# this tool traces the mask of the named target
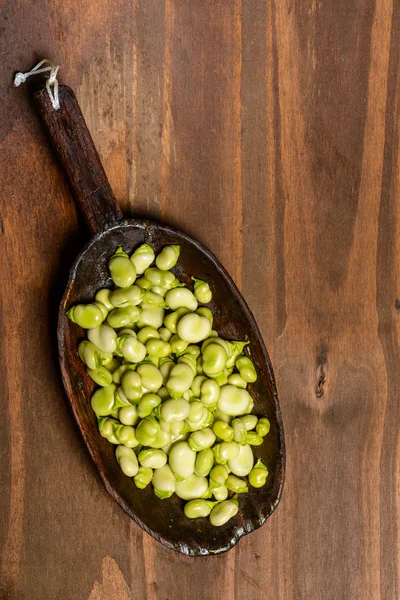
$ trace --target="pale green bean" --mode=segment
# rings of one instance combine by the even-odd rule
[[[137,274],[135,266],[130,260],[128,255],[123,250],[120,246],[111,258],[108,264],[112,280],[113,280],[114,284],[120,288],[129,288],[134,282]]]
[[[177,332],[180,338],[190,343],[197,343],[207,338],[211,330],[211,324],[207,318],[194,313],[190,313],[182,317],[177,324]]]
[[[134,480],[136,487],[140,489],[144,489],[151,481],[153,476],[153,472],[152,468],[140,467],[138,471],[138,472],[134,478]]]
[[[225,500],[214,507],[211,512],[209,517],[210,521],[213,526],[221,526],[223,525],[237,514],[238,510],[238,504],[232,500]]]
[[[212,293],[210,289],[209,284],[205,281],[191,277],[194,282],[194,293],[199,303],[206,304],[212,301]]]
[[[144,272],[151,264],[154,261],[155,255],[154,251],[151,246],[147,244],[143,244],[134,251],[130,258],[136,269],[137,274],[143,274]]]
[[[168,464],[156,469],[153,474],[152,481],[154,492],[158,498],[163,499],[169,498],[175,491],[176,486],[177,482],[171,469]]]
[[[163,248],[161,252],[158,255],[156,259],[156,264],[157,268],[163,271],[167,271],[175,266],[178,260],[180,253],[180,245],[171,245]]]

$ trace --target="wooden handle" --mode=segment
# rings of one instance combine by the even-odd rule
[[[61,163],[67,175],[76,202],[79,206],[91,231],[95,233],[104,229],[122,219],[123,215],[116,201],[97,152],[73,91],[67,86],[60,84],[58,88],[60,107],[59,111],[54,109],[46,89],[42,89],[34,94],[35,103],[43,122]]]

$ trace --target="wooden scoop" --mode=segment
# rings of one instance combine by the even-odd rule
[[[116,201],[73,92],[68,86],[59,85],[60,110],[55,110],[45,89],[35,93],[35,103],[71,186],[74,197],[94,235],[77,258],[71,270],[67,287],[59,308],[58,329],[59,356],[64,386],[76,420],[92,458],[108,492],[137,524],[165,546],[190,556],[217,554],[232,548],[242,536],[260,527],[272,513],[279,501],[284,481],[285,453],[282,423],[272,367],[258,327],[250,310],[233,281],[214,255],[204,246],[187,235],[170,227],[146,220],[124,219]],[[90,399],[94,385],[77,353],[78,342],[86,335],[83,330],[68,319],[65,313],[75,303],[90,302],[99,288],[113,286],[108,270],[108,260],[120,245],[128,254],[144,242],[150,244],[157,253],[164,245],[177,244],[181,247],[179,265],[173,270],[179,279],[190,285],[191,275],[209,282],[214,297],[210,306],[214,316],[214,327],[224,339],[249,340],[248,350],[259,374],[257,381],[248,388],[254,399],[254,413],[270,419],[271,429],[262,446],[254,448],[255,457],[261,457],[269,472],[266,485],[260,489],[249,488],[249,494],[239,494],[240,511],[225,526],[213,527],[207,518],[191,520],[185,517],[183,509],[184,502],[175,495],[163,501],[154,496],[151,484],[144,490],[137,489],[133,481],[123,474],[115,458],[115,447],[99,434],[95,413],[91,410]]]

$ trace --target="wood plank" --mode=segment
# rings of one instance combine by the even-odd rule
[[[68,600],[164,600],[174,598],[309,600],[398,600],[399,590],[398,400],[400,347],[399,300],[399,86],[400,5],[392,0],[316,1],[221,0],[217,2],[99,0],[79,8],[70,0],[52,3],[2,3],[0,8],[4,33],[0,83],[1,216],[0,227],[0,321],[2,418],[0,422],[0,599],[45,600],[60,596]],[[61,64],[60,78],[74,89],[123,212],[158,217],[197,237],[215,252],[241,287],[259,323],[274,364],[284,420],[288,457],[287,481],[281,505],[265,526],[241,541],[236,550],[214,558],[188,559],[169,551],[138,530],[106,494],[87,455],[65,401],[56,357],[55,316],[70,265],[89,235],[76,212],[63,177],[38,122],[27,89],[11,87],[14,70],[28,68],[45,55]]]

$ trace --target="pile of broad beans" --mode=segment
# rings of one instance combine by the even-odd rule
[[[247,342],[223,340],[213,328],[212,311],[204,305],[211,301],[212,293],[207,282],[193,278],[193,291],[180,282],[170,270],[176,265],[180,252],[180,246],[165,246],[156,257],[152,247],[144,243],[130,257],[119,247],[108,263],[114,289],[99,289],[92,303],[73,306],[67,313],[69,318],[87,331],[87,338],[79,343],[78,352],[87,369],[88,374],[98,386],[91,397],[91,405],[97,417],[100,434],[116,447],[115,455],[121,469],[141,490],[151,483],[158,498],[165,499],[174,494],[187,501],[183,510],[188,518],[208,517],[213,525],[221,526],[238,512],[237,494],[248,492],[248,485],[259,488],[267,482],[268,470],[260,459],[255,463],[252,447],[261,445],[270,428],[269,420],[252,415],[253,400],[247,389],[248,384],[257,380],[257,373],[252,361],[243,353]]]

